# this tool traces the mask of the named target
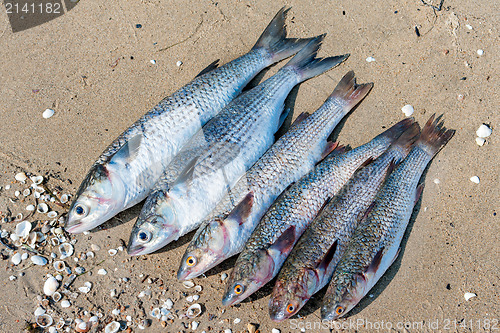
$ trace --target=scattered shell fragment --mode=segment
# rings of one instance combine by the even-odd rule
[[[33,248],[34,247],[36,242],[37,242],[38,237],[38,233],[33,231],[28,235],[26,242],[29,246]]]
[[[479,49],[478,48],[477,53],[478,56],[482,56],[484,53],[485,52],[481,49]]]
[[[30,195],[31,194],[31,190],[29,188],[25,188],[27,189],[24,189],[22,193],[24,197],[25,196],[26,197]]]
[[[195,291],[200,292],[201,292],[203,288],[202,287],[201,285],[197,285],[194,287]]]
[[[478,176],[474,176],[470,178],[470,181],[474,183],[479,184],[480,180]]]
[[[35,317],[36,324],[42,328],[48,327],[52,325],[53,321],[52,317],[50,315],[46,314],[43,314]]]
[[[42,202],[43,203],[38,204],[37,207],[37,212],[42,213],[47,213],[49,210],[49,208],[47,204]]]
[[[226,273],[222,273],[220,278],[222,282],[223,281],[228,277],[228,274]]]
[[[12,256],[11,261],[14,265],[16,265],[20,264],[20,263],[22,259],[21,253],[18,252],[16,253]]]
[[[370,62],[368,63],[376,61],[376,59],[374,57],[370,56],[366,58],[366,62]]]
[[[36,255],[35,256],[31,256],[31,261],[35,264],[41,266],[43,266],[47,264],[48,262],[48,260],[44,257]]]
[[[483,138],[477,137],[476,140],[476,144],[480,146],[483,146],[485,144],[486,140]]]
[[[75,331],[80,333],[84,333],[89,331],[91,327],[91,324],[86,322],[81,322],[76,325]]]
[[[191,319],[196,317],[200,315],[202,313],[202,309],[200,304],[198,303],[196,303],[192,305],[187,309],[186,316]]]
[[[239,318],[235,318],[233,322],[235,324],[237,324],[241,322],[241,319]]]
[[[162,311],[158,308],[153,308],[150,314],[151,316],[155,318],[160,319],[162,315],[161,312]]]
[[[52,296],[53,301],[57,303],[57,302],[61,300],[62,296],[59,292],[54,292]]]
[[[51,239],[51,242],[52,246],[58,246],[60,243],[59,239],[56,237],[55,237]]]
[[[109,255],[112,256],[116,255],[117,254],[117,250],[115,249],[109,249],[108,252]]]
[[[16,235],[20,238],[24,238],[28,237],[32,227],[32,225],[31,223],[27,221],[25,221],[18,223],[16,226],[16,232],[15,230]]]
[[[95,257],[95,256],[94,252],[90,251],[89,251],[85,254],[88,259],[91,259]]]
[[[43,291],[44,289],[44,294],[48,296],[52,296],[55,292],[59,286],[59,282],[52,276],[51,276],[45,281]]]
[[[468,292],[467,291],[464,295],[465,300],[467,301],[472,298],[478,296],[474,293]]]
[[[42,117],[46,119],[47,119],[53,116],[55,112],[54,111],[53,109],[47,109],[42,113]]]
[[[60,198],[60,202],[64,204],[64,203],[68,202],[68,198],[69,199],[67,194],[62,194]]]
[[[98,251],[100,250],[100,246],[99,246],[95,244],[91,244],[91,249],[94,251]]]
[[[184,287],[189,289],[190,288],[194,287],[195,284],[191,281],[189,280],[187,281],[183,281],[183,283]]]
[[[18,278],[16,276],[12,275],[10,277],[9,275],[9,280],[12,281],[16,280]]]
[[[112,312],[113,315],[118,316],[120,313],[120,309],[116,308],[117,309],[113,309]]]
[[[255,333],[257,330],[257,325],[252,323],[248,323],[250,324],[247,324],[247,329],[249,333]]]
[[[282,332],[278,329],[274,328],[270,331],[273,333],[279,333]]]
[[[199,324],[199,322],[193,321],[191,324],[191,328],[192,330],[196,330],[198,328]]]
[[[101,275],[106,275],[107,273],[107,271],[106,270],[101,268],[101,269],[98,270],[98,274]]]
[[[176,62],[176,66],[178,67],[182,66],[183,62],[179,60],[179,61]]]
[[[29,205],[27,205],[25,209],[28,211],[33,211],[35,210],[35,206],[31,204]]]
[[[464,25],[468,28],[467,29],[471,30],[474,28],[470,25],[468,24]]]
[[[40,307],[37,307],[34,313],[35,316],[39,316],[45,314],[46,312],[47,311],[43,308],[39,306]]]
[[[169,297],[164,303],[164,307],[169,310],[171,310],[173,308],[173,304],[174,304],[172,300]]]
[[[21,255],[21,259],[24,260],[26,260],[28,257],[29,256],[28,253],[24,253]]]
[[[24,172],[20,172],[15,175],[15,179],[20,182],[24,184],[27,179],[27,177],[25,173]]]
[[[47,217],[52,218],[53,218],[57,217],[58,213],[55,211],[51,211],[47,213]]]
[[[71,306],[71,303],[67,300],[63,300],[61,303],[61,307],[63,308],[67,308]]]
[[[154,65],[155,63],[156,65],[156,60],[152,59],[151,61],[150,59],[150,63]]]
[[[487,125],[486,124],[482,124],[477,130],[476,133],[477,137],[481,138],[485,138],[489,137],[492,133],[492,129]]]
[[[409,117],[414,113],[414,109],[412,105],[406,104],[408,105],[403,106],[401,110],[402,110],[402,112],[406,115],[404,116]]]
[[[436,184],[439,184],[440,182],[440,181],[437,177],[436,180],[435,178],[433,182]]]
[[[72,255],[74,251],[74,246],[69,243],[64,243],[59,245],[59,251],[61,255],[61,259],[63,259],[71,256]]]
[[[78,288],[80,292],[84,293],[88,293],[91,289],[92,287],[92,283],[87,281],[88,282],[85,282],[83,287],[80,287]]]
[[[30,178],[35,185],[38,185],[42,183],[44,179],[43,176],[34,176],[30,177]]]
[[[14,194],[17,198],[21,193],[21,192],[16,190],[14,193]]]

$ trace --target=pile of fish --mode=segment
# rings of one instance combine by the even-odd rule
[[[239,254],[222,300],[224,305],[235,305],[278,276],[269,305],[272,320],[281,321],[297,313],[314,294],[329,284],[321,311],[323,319],[333,320],[345,315],[363,298],[398,256],[400,243],[415,205],[422,191],[419,181],[424,170],[435,155],[454,134],[432,116],[422,129],[412,118],[404,119],[362,146],[349,150],[327,139],[338,123],[369,93],[373,84],[356,84],[353,71],[347,73],[321,107],[311,114],[305,113],[298,116],[287,132],[275,142],[275,134],[289,114],[283,104],[293,87],[344,62],[349,55],[321,58],[317,54],[325,35],[303,39],[286,38],[285,20],[287,11],[283,8],[277,14],[248,53],[218,68],[215,61],[192,81],[162,101],[118,137],[95,162],[76,194],[67,216],[65,228],[69,233],[79,233],[95,228],[120,212],[146,199],[141,212],[132,230],[127,250],[131,256],[154,252],[198,227],[179,264],[178,279],[185,280],[197,277],[232,256]],[[273,76],[246,92],[241,91],[262,69],[293,55],[292,59]]]

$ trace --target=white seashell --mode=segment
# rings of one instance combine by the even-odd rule
[[[474,293],[468,292],[467,291],[464,295],[465,300],[467,301],[472,298],[478,296]]]
[[[78,290],[82,293],[88,293],[90,290],[90,288],[86,287],[79,287]]]
[[[368,63],[372,62],[375,62],[376,60],[374,57],[370,56],[366,58],[366,62],[370,62]]]
[[[100,250],[100,246],[99,246],[95,244],[91,244],[91,249],[94,251],[98,251]]]
[[[202,291],[202,286],[200,285],[198,285],[194,287],[195,291],[200,292]]]
[[[279,329],[273,328],[271,331],[271,333],[280,333],[281,331]]]
[[[480,182],[480,180],[478,176],[474,176],[470,178],[470,181],[474,183],[479,184]]]
[[[116,289],[112,289],[110,292],[110,296],[112,297],[116,297],[117,293]]]
[[[145,296],[145,292],[143,291],[141,291],[138,295],[139,298],[141,298]]]
[[[47,109],[42,113],[42,117],[46,119],[47,119],[53,116],[55,112],[53,109]]]
[[[31,190],[28,188],[26,189],[24,189],[22,193],[24,197],[25,196],[26,197],[30,195],[31,194]]]
[[[38,185],[42,183],[44,179],[42,175],[41,177],[40,175],[38,176],[34,176],[30,177],[30,178],[35,185]]]
[[[90,316],[89,322],[93,323],[97,323],[98,321],[98,317],[96,316],[92,316],[91,318]]]
[[[153,59],[151,60],[150,61],[151,64],[156,64],[156,60]]]
[[[110,256],[113,256],[117,254],[117,250],[115,249],[109,249],[108,252]]]
[[[24,253],[21,255],[21,259],[24,260],[26,260],[28,257],[29,256],[28,253]]]
[[[84,333],[89,331],[91,327],[91,324],[86,322],[84,322],[82,321],[76,325],[75,331],[80,333]]]
[[[22,256],[21,253],[18,252],[16,253],[12,256],[11,261],[14,265],[16,265],[20,264],[21,260],[22,260]]]
[[[116,249],[121,252],[122,251],[124,250],[123,246],[120,246]]]
[[[61,300],[62,296],[59,292],[54,292],[52,296],[53,301],[57,303],[57,302]]]
[[[160,309],[160,312],[162,316],[166,316],[170,314],[170,311],[167,309],[163,307]]]
[[[38,204],[37,207],[37,212],[42,213],[47,213],[49,210],[49,208],[47,204],[42,202],[43,203]]]
[[[45,314],[46,312],[47,311],[43,308],[39,306],[40,307],[37,307],[34,313],[35,316],[39,316]]]
[[[45,281],[43,291],[44,289],[44,294],[48,296],[52,296],[55,292],[59,286],[59,282],[53,277],[51,276]]]
[[[189,289],[190,288],[194,287],[195,284],[191,281],[190,280],[188,281],[183,281],[183,283],[184,287]]]
[[[74,250],[74,246],[68,243],[64,243],[60,245],[59,246],[59,251],[61,255],[61,259],[63,259],[69,257],[73,254]]]
[[[477,137],[475,140],[477,145],[482,146],[485,144],[486,140],[483,138]]]
[[[160,310],[159,308],[155,308],[151,311],[150,315],[155,318],[160,319],[162,315]]]
[[[176,66],[179,67],[183,65],[183,62],[179,60],[179,61],[176,62]]]
[[[39,199],[41,195],[40,194],[40,193],[35,191],[34,193],[34,197],[37,199]]]
[[[414,112],[414,109],[412,105],[406,104],[408,105],[403,106],[401,110],[402,110],[402,111],[405,115],[407,117],[411,116]]]
[[[86,253],[86,257],[89,259],[91,259],[95,257],[95,256],[94,252],[90,251]]]
[[[113,309],[112,312],[113,315],[118,316],[120,314],[120,310],[116,308],[117,309]]]
[[[228,275],[227,273],[222,273],[221,276],[221,281],[225,281],[223,280],[227,279]]]
[[[58,236],[58,235],[62,235],[64,232],[62,228],[60,227],[55,228],[53,229],[53,233]]]
[[[27,221],[25,221],[18,223],[16,226],[16,232],[15,230],[16,235],[20,238],[24,238],[28,237],[32,227],[31,223]]]
[[[47,217],[52,218],[53,218],[57,217],[58,213],[55,211],[51,211],[47,213]]]
[[[5,188],[7,190],[9,190],[11,187],[11,185],[6,185]]]
[[[21,193],[21,192],[16,190],[14,193],[14,194],[17,198]]]
[[[16,280],[18,278],[16,276],[12,275],[10,277],[9,275],[9,280],[12,281]]]
[[[193,300],[195,301],[199,300],[200,296],[198,295],[193,295]]]
[[[192,302],[194,301],[193,296],[191,295],[186,297],[186,301],[191,303]]]
[[[164,302],[164,306],[166,309],[171,310],[173,308],[173,304],[174,304],[172,300],[170,298],[168,299]]]
[[[63,308],[67,308],[71,306],[71,303],[67,300],[63,300],[61,303],[61,307]]]
[[[116,321],[113,321],[105,326],[105,333],[117,333],[120,328],[120,323]]]
[[[62,194],[60,198],[60,202],[64,204],[64,203],[68,202],[69,198],[67,194]]]
[[[15,179],[20,182],[25,183],[25,182],[27,179],[27,177],[25,173],[24,172],[20,172],[15,175]]]
[[[98,274],[101,275],[106,275],[107,273],[107,271],[106,270],[101,268],[101,269],[98,270]]]
[[[46,237],[45,236],[42,232],[38,231],[36,233],[36,242],[41,243],[44,241],[45,241]]]
[[[30,233],[27,239],[27,242],[26,242],[29,246],[33,248],[34,247],[37,240],[38,236],[37,232],[34,232],[34,231]]]
[[[81,266],[79,266],[75,268],[75,273],[79,275],[84,273],[85,272],[85,268]]]
[[[48,327],[52,325],[53,321],[52,317],[50,315],[46,314],[43,314],[35,317],[36,324],[42,328]]]
[[[485,53],[484,52],[482,49],[478,49],[477,52],[478,55],[481,56]]]
[[[196,330],[198,328],[199,324],[198,322],[194,321],[191,323],[191,328],[192,330]]]
[[[58,246],[60,243],[59,239],[56,237],[55,237],[51,239],[51,242],[52,246]]]
[[[483,124],[477,129],[476,133],[477,137],[483,138],[487,138],[488,137],[492,134],[492,130],[488,125],[484,124]]]
[[[237,324],[241,322],[241,319],[239,318],[235,318],[233,322],[235,323],[233,324]]]
[[[201,305],[197,303],[196,303],[192,305],[187,309],[186,316],[191,319],[196,317],[200,315],[202,312]]]
[[[48,262],[48,260],[44,257],[36,255],[35,256],[31,256],[31,261],[35,264],[41,266],[43,266],[47,264]]]
[[[35,206],[31,204],[25,207],[27,208],[24,208],[28,211],[33,211],[35,210]]]

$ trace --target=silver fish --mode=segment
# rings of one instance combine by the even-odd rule
[[[356,172],[346,184],[309,225],[287,258],[279,274],[269,302],[269,311],[271,319],[275,321],[281,321],[290,317],[297,313],[310,298],[330,281],[333,271],[358,223],[373,201],[383,182],[399,162],[407,155],[420,132],[418,124],[414,122],[388,149],[388,150],[374,161]],[[291,228],[293,228],[304,227],[300,225]]]
[[[287,39],[285,25],[286,12],[283,7],[276,15],[250,52],[218,68],[210,67],[189,83],[162,101],[137,121],[116,139],[101,155],[91,168],[78,190],[68,213],[65,227],[68,232],[80,233],[98,226],[122,211],[142,201],[148,194],[165,169],[186,142],[208,121],[237,96],[248,82],[264,68],[297,52],[307,44],[310,39]]]
[[[345,115],[366,96],[373,84],[365,84],[359,85],[355,84],[354,71],[345,75],[331,95],[320,108],[311,115],[305,113],[300,115],[285,134],[264,154],[236,184],[218,205],[212,214],[217,217],[208,220],[200,227],[185,252],[177,275],[178,279],[183,280],[194,278],[228,258],[242,251],[245,244],[255,227],[269,207],[286,187],[297,180],[311,170],[315,164],[331,152],[336,145],[326,141],[330,133]]]
[[[244,249],[239,256],[228,280],[227,288],[222,301],[224,305],[230,305],[238,303],[250,295],[269,281],[277,274],[284,260],[305,228],[314,218],[328,199],[334,196],[341,187],[350,179],[354,172],[368,160],[379,156],[387,149],[396,138],[410,126],[412,120],[404,120],[366,144],[343,154],[333,154],[320,163],[310,172],[294,184],[276,200],[263,217],[247,242]]]
[[[131,234],[128,249],[130,255],[146,254],[155,251],[197,227],[223,197],[226,191],[234,186],[236,182],[260,157],[274,143],[274,135],[286,115],[282,114],[285,99],[292,88],[300,82],[320,74],[344,61],[348,56],[343,56],[321,59],[315,57],[325,35],[314,38],[314,39],[272,77],[250,90],[244,93],[233,101],[203,128],[203,134],[208,146],[199,156],[193,160],[173,184],[155,184],[155,190],[147,200]],[[169,191],[157,197],[156,192],[161,192],[167,186]]]
[[[422,185],[417,186],[423,172],[428,164],[437,153],[451,138],[454,134],[454,130],[447,130],[432,116],[422,130],[421,136],[406,158],[391,174],[378,194],[364,219],[360,222],[351,239],[335,270],[330,284],[323,300],[324,304],[321,309],[321,318],[327,320],[335,320],[347,314],[370,290],[398,256],[401,241],[414,207],[422,192]]]

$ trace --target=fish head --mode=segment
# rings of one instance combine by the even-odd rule
[[[80,186],[70,207],[65,223],[65,229],[71,233],[80,233],[91,229],[103,223],[118,213],[122,209],[125,198],[125,184],[121,178],[109,165],[95,164],[91,169]]]
[[[289,281],[291,280],[280,276],[276,283],[269,301],[269,311],[270,317],[273,321],[280,322],[291,317],[297,313],[319,288],[319,280],[315,271],[311,269],[304,269],[302,274],[287,274],[287,276],[297,276],[296,280]]]
[[[336,320],[344,316],[358,304],[365,294],[367,283],[367,278],[362,274],[356,274],[350,278],[348,274],[335,274],[327,291],[324,298],[324,304],[321,309],[321,316],[322,320]]]
[[[225,259],[226,249],[228,249],[229,243],[226,227],[223,220],[217,218],[211,220],[200,228],[187,248],[180,265],[177,275],[178,280],[187,280],[199,276]]]
[[[222,301],[222,305],[227,306],[237,304],[252,294],[273,278],[275,267],[274,261],[271,255],[265,249],[259,249],[258,251],[241,254],[237,261],[233,270],[228,280],[227,288]]]
[[[127,248],[128,254],[132,256],[151,253],[160,249],[172,241],[178,239],[179,224],[177,211],[175,201],[162,190],[158,190],[150,194],[132,230]]]

